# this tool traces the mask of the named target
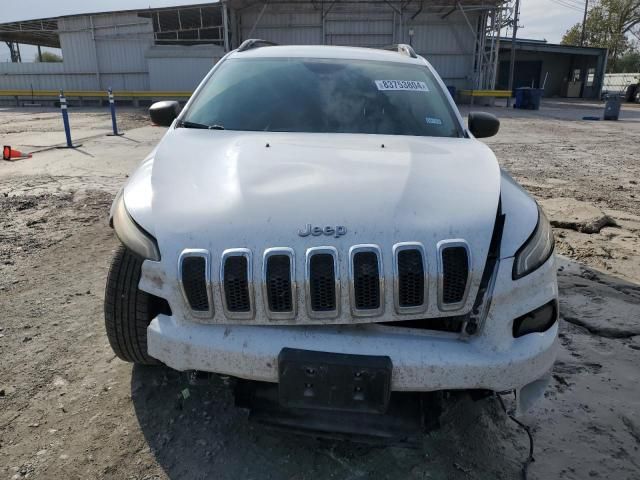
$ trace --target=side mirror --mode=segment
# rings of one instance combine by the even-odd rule
[[[149,109],[149,114],[152,122],[157,125],[162,126],[170,126],[175,118],[177,117],[180,112],[180,104],[176,101],[161,101],[159,102],[153,103]]]
[[[484,138],[493,136],[497,134],[500,127],[500,122],[498,118],[491,114],[483,112],[471,112],[468,117],[468,130],[477,138]]]

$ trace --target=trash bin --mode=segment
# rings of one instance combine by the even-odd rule
[[[606,98],[606,100],[603,120],[618,121],[621,107],[621,97],[618,95],[611,95]]]
[[[514,108],[520,109],[524,109],[528,103],[528,91],[527,93],[528,88],[519,88],[515,89],[515,99]]]
[[[539,88],[532,88],[529,92],[529,104],[528,108],[532,110],[539,110],[544,90]]]
[[[535,88],[525,87],[521,87],[516,89],[515,93],[516,101],[515,100],[514,108],[522,109],[539,110],[542,96],[544,90]]]
[[[625,92],[625,96],[624,100],[627,102],[634,102],[638,91],[640,87],[640,84],[632,84],[627,87],[627,88]]]

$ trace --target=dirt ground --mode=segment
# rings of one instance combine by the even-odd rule
[[[150,152],[164,130],[148,126],[142,110],[121,111],[122,137],[105,137],[110,125],[106,110],[70,109],[75,141],[83,145],[77,150],[47,149],[64,141],[58,110],[0,109],[1,142],[26,151],[42,150],[30,159],[0,164],[0,478],[141,479],[213,478],[226,479],[507,479],[518,478],[528,447],[526,433],[506,418],[494,399],[454,405],[444,428],[424,436],[422,448],[374,447],[277,433],[248,421],[246,412],[235,407],[228,387],[220,381],[202,385],[191,382],[189,376],[161,367],[133,367],[115,358],[106,341],[102,313],[103,292],[109,260],[118,243],[106,222],[111,199],[136,164]],[[529,479],[640,479],[640,200],[640,109],[625,108],[620,123],[582,121],[581,117],[601,112],[602,106],[564,102],[546,102],[541,112],[518,112],[501,108],[488,109],[502,118],[501,134],[487,141],[504,167],[542,202],[556,228],[562,317],[561,350],[546,397],[522,420],[533,428],[536,461],[530,466]]]

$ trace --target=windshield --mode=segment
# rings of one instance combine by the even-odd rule
[[[204,127],[213,126],[218,129],[251,131],[379,134],[448,137],[458,137],[460,131],[455,115],[436,79],[426,66],[374,61],[295,58],[266,58],[262,59],[229,59],[223,62],[200,91],[181,120]]]

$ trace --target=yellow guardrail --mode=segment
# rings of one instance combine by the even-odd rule
[[[512,92],[509,90],[461,90],[458,92],[462,95],[474,97],[503,97],[507,98],[512,96]]]
[[[113,91],[114,97],[129,98],[187,98],[191,96],[192,92],[180,91]],[[16,89],[14,90],[0,90],[0,97],[54,97],[58,98],[60,90],[38,90]],[[107,91],[79,90],[64,90],[65,97],[80,97],[84,98],[95,97],[107,97]]]

